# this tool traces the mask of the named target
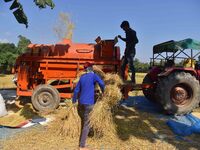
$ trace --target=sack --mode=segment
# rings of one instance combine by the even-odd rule
[[[5,106],[5,102],[1,94],[0,95],[0,117],[2,117],[8,114]]]

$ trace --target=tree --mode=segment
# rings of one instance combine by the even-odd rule
[[[74,23],[73,23],[69,14],[67,13],[63,13],[62,11],[59,15],[59,16],[56,26],[54,27],[54,31],[56,34],[59,40],[61,40],[65,38],[68,39],[72,39],[74,27]]]
[[[9,68],[11,65],[12,67],[15,62],[17,56],[18,56],[16,52],[17,52],[17,50],[16,46],[12,43],[0,43],[0,63],[1,71],[5,72],[7,70],[11,68]]]
[[[27,50],[27,45],[31,43],[31,41],[25,37],[21,35],[18,36],[19,40],[16,48],[15,44],[11,43],[0,43],[0,71],[6,72],[6,71],[11,69],[11,67],[15,64],[16,58]]]
[[[149,69],[149,65],[150,67],[149,63],[145,63],[138,61],[140,60],[136,58],[134,61],[134,64],[136,72],[147,72]]]
[[[25,37],[21,35],[18,36],[19,40],[17,46],[17,54],[19,55],[23,53],[27,50],[27,46],[31,43],[31,41]]]
[[[8,2],[12,1],[13,2],[11,6],[10,5],[10,10],[14,10],[13,14],[14,14],[15,17],[18,22],[19,23],[27,25],[25,26],[28,27],[28,20],[26,14],[24,12],[22,4],[18,1],[20,0],[5,0],[3,1]],[[46,6],[52,7],[51,8],[52,10],[55,6],[55,5],[52,0],[34,0],[35,5],[42,9],[42,8],[46,8]]]

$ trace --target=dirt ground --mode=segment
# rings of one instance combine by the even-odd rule
[[[159,149],[168,150],[172,150],[176,149],[185,150],[196,150],[200,149],[199,142],[200,144],[200,135],[194,134],[192,136],[182,137],[176,137],[168,127],[166,124],[166,118],[160,118],[157,116],[150,113],[140,111],[132,107],[120,106],[118,110],[113,116],[113,120],[116,126],[115,126],[117,135],[113,136],[102,137],[97,139],[93,137],[89,137],[87,143],[89,148],[93,150],[161,150]],[[59,125],[54,122],[54,127],[50,127],[51,123],[47,126],[34,126],[29,129],[22,132],[18,133],[11,137],[1,140],[0,141],[0,149],[7,150],[13,149],[16,150],[56,150],[54,149],[63,150],[76,150],[78,146],[78,136],[75,138],[71,138],[58,134],[57,130]],[[34,116],[41,116],[35,112],[30,104],[26,104],[22,109],[18,103],[6,105],[10,110],[10,119],[7,115],[7,122],[13,122],[17,117],[19,122],[23,120],[28,119]],[[66,107],[60,106],[58,110],[51,114],[50,115],[55,118],[61,112],[66,110]],[[4,118],[0,118],[0,124],[5,123],[6,119]],[[15,110],[15,113],[11,113],[11,110]],[[197,115],[199,110],[199,109],[196,110]],[[140,92],[135,94],[140,95]],[[47,114],[46,117],[50,116]],[[11,115],[16,115],[14,117]]]

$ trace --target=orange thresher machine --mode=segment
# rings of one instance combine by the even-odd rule
[[[73,81],[77,76],[80,71],[83,70],[83,65],[85,62],[89,62],[100,67],[104,72],[114,72],[116,73],[120,71],[120,48],[114,45],[117,43],[117,39],[109,40],[102,40],[99,36],[96,40],[96,44],[90,44],[74,43],[70,40],[65,39],[61,42],[54,45],[34,44],[30,44],[27,51],[23,54],[17,58],[15,67],[17,90],[17,96],[26,96],[31,97],[32,103],[36,110],[43,111],[57,108],[59,104],[61,99],[66,98],[72,98]]]

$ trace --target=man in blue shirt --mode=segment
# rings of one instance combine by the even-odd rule
[[[79,144],[80,150],[87,150],[85,147],[86,140],[89,133],[90,128],[89,125],[89,114],[92,110],[95,103],[95,84],[98,83],[102,91],[104,91],[104,87],[105,87],[104,83],[98,75],[93,72],[92,65],[88,62],[87,61],[84,65],[84,70],[85,68],[86,73],[80,77],[80,79],[75,88],[73,98],[73,103],[76,103],[78,97],[78,103],[79,101],[78,108],[78,112],[81,118],[81,132]],[[79,98],[78,96],[79,94]]]

